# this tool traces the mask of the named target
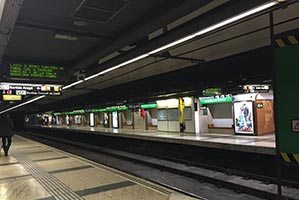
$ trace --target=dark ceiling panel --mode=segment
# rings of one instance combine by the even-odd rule
[[[128,5],[128,2],[123,0],[112,0],[108,1],[102,0],[84,0],[82,4],[78,7],[74,16],[75,18],[79,18],[81,20],[93,21],[95,22],[106,23],[112,19],[119,12]]]
[[[83,4],[83,6],[90,7],[101,10],[114,13],[117,12],[127,5],[129,2],[125,0],[108,0],[110,1],[102,0],[85,0]]]
[[[77,12],[75,15],[76,18],[80,18],[82,20],[89,20],[97,22],[105,23],[112,17],[114,13],[102,11],[100,10],[92,9],[85,7],[81,7]]]
[[[125,5],[126,1],[120,0],[102,0],[86,1],[86,5],[98,8],[102,7],[105,12],[113,10],[112,14],[117,13],[109,23],[98,23],[95,21],[89,21],[83,26],[76,26],[74,22],[78,20],[75,16],[76,10],[82,5],[82,0],[29,0],[24,1],[24,2],[18,18],[18,23],[28,23],[41,25],[46,24],[49,26],[58,27],[62,27],[65,29],[82,31],[86,31],[94,33],[100,33],[104,35],[116,37],[135,26],[145,25],[144,21],[155,16],[155,13],[165,10],[179,2],[183,2],[183,0],[140,0],[131,0],[127,6]],[[89,14],[88,18],[96,17],[100,20],[104,20],[104,13],[100,14]],[[121,11],[118,14],[115,10]],[[86,15],[86,11],[82,12]]]
[[[55,34],[47,31],[33,31],[30,29],[16,27],[11,37],[11,40],[8,46],[7,53],[7,59],[22,60],[38,61],[50,63],[70,63],[79,57],[82,57],[83,52],[88,51],[91,47],[100,46],[101,41],[94,38],[78,37],[76,41],[64,40],[55,38]]]
[[[76,9],[76,14],[75,12],[74,17],[80,19],[78,20],[83,20],[96,22],[103,23],[107,23],[114,17],[123,9],[127,6],[129,2],[128,1],[120,0],[112,0],[108,1],[102,0],[84,0],[82,4]]]

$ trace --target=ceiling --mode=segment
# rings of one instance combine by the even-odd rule
[[[89,76],[162,46],[189,34],[268,1],[269,0],[245,0],[241,2],[236,0],[92,0],[15,0],[20,7],[15,21],[10,20],[13,24],[12,31],[7,34],[5,42],[0,45],[4,52],[2,56],[2,62],[17,61],[62,65],[66,67],[70,83],[77,81],[75,74],[79,72]],[[147,87],[151,86],[155,88],[162,84],[161,90],[147,90],[147,97],[151,92],[157,95],[185,88],[194,90],[217,84],[231,83],[232,77],[227,76],[234,70],[235,83],[246,80],[252,81],[259,77],[259,81],[268,80],[267,70],[271,70],[270,62],[271,56],[260,57],[270,51],[269,14],[261,14],[195,39],[158,54],[150,56],[85,82],[63,91],[63,95],[58,97],[47,97],[31,105],[32,110],[41,110],[70,107],[76,107],[83,104],[80,99],[105,96],[105,101],[121,99],[126,99],[124,89],[135,88],[142,84]],[[274,10],[274,33],[278,34],[298,28],[299,18],[298,14],[299,4],[292,1],[291,5],[283,9]],[[251,66],[235,68],[243,65],[248,55],[254,55],[256,60],[264,59],[260,66],[261,70],[255,69],[254,73],[245,73]],[[169,77],[175,77],[179,74],[185,74],[183,80],[187,83],[189,74],[195,74],[189,84],[175,85],[171,86]],[[213,76],[202,76],[202,74],[221,74],[220,79],[212,79]],[[9,107],[13,104],[1,102],[1,110]],[[133,98],[138,98],[138,95],[144,95],[141,89]],[[1,21],[5,20],[8,14],[4,13]],[[117,98],[112,95],[112,91],[119,94]],[[97,104],[91,101],[85,104]],[[69,39],[58,39],[65,36]],[[167,82],[161,82],[161,77]],[[28,107],[18,109],[22,111]],[[259,63],[253,63],[256,67]]]

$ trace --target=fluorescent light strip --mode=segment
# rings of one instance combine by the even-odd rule
[[[279,1],[272,1],[252,9],[240,14],[223,21],[203,29],[197,32],[187,36],[168,44],[151,51],[147,53],[130,60],[127,61],[115,66],[93,75],[85,78],[84,81],[86,81],[114,70],[126,65],[130,64],[139,60],[147,57],[151,55],[167,49],[190,40],[194,38],[212,31],[227,25],[254,14],[267,9],[279,3]]]
[[[187,36],[173,42],[161,47],[150,52],[148,53],[150,54],[154,54],[167,49],[169,48],[185,42],[192,39],[196,37],[196,34],[192,34],[192,35]]]
[[[180,39],[171,43],[149,52],[149,54],[154,54],[160,51],[162,51],[169,48],[177,45],[192,39],[199,36],[207,33],[232,23],[249,16],[253,14],[257,13],[261,11],[269,8],[279,3],[277,1],[273,1],[263,5],[247,11],[245,12],[228,19],[213,25],[201,30],[197,32]]]
[[[204,29],[193,34],[193,35],[197,36],[196,37],[204,34],[217,29],[224,26],[232,23],[249,16],[259,12],[267,9],[274,6],[275,5],[279,3],[280,2],[274,1],[268,3],[250,10],[249,10],[245,12],[228,19],[211,26],[208,27]]]
[[[98,73],[88,77],[83,80],[86,81],[96,77],[104,74],[117,69],[121,67],[132,63],[142,59],[149,56],[151,54],[144,54],[142,55],[141,55],[132,59],[117,65],[113,67],[107,69]]]
[[[66,86],[62,87],[62,89],[67,89],[78,84],[82,83],[83,81],[84,80],[79,80],[79,81],[72,83]]]
[[[22,106],[33,102],[43,98],[46,96],[44,95],[37,97],[28,101],[17,105],[2,111],[0,111],[0,114],[2,114],[9,111],[17,108]]]

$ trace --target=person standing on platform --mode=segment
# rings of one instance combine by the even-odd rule
[[[2,137],[2,147],[4,151],[6,157],[7,155],[8,157],[8,152],[11,145],[12,137],[14,134],[13,130],[14,126],[12,121],[9,115],[8,114],[4,114],[0,116],[0,137]]]

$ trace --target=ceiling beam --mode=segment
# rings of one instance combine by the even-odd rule
[[[2,13],[0,12],[0,59],[0,64],[6,51],[10,36],[14,27],[17,18],[21,7],[23,2],[23,0],[7,0],[5,1],[4,2],[4,6],[3,4],[0,6],[3,6],[2,11]]]
[[[185,57],[181,56],[174,56],[172,55],[168,52],[162,52],[164,53],[152,55],[152,57],[157,58],[163,58],[170,59],[183,60],[191,62],[191,63],[202,64],[206,63],[206,60],[202,59],[198,59]]]

